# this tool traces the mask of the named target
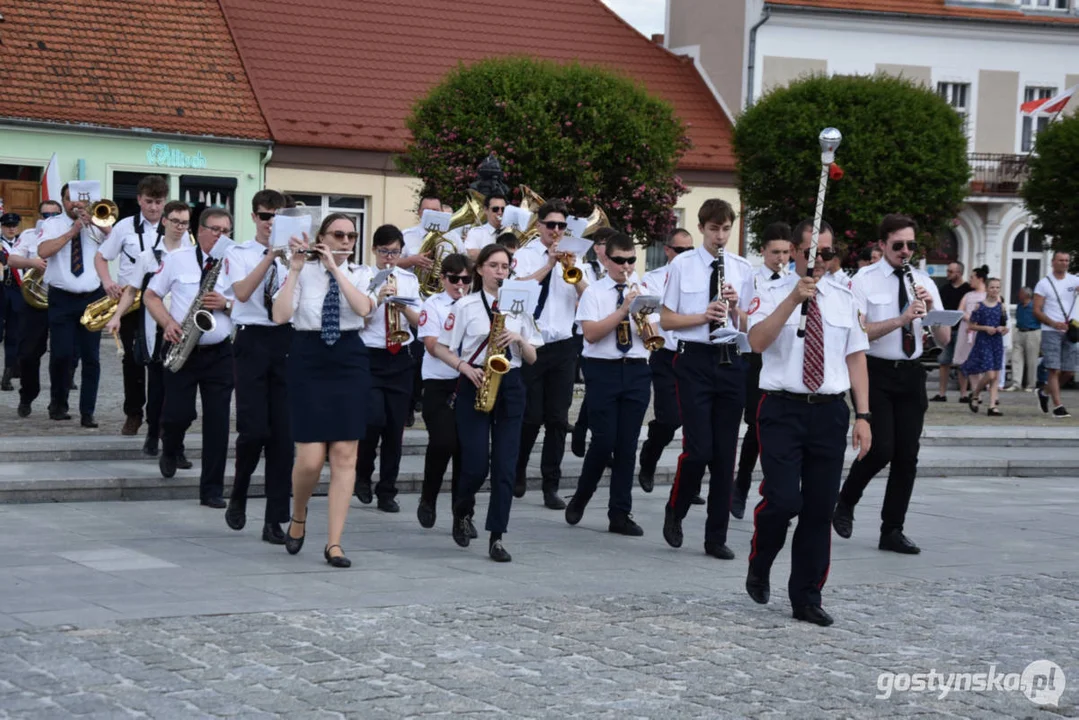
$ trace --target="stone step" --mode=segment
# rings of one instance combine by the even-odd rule
[[[178,499],[198,497],[199,467],[177,473],[174,478],[166,480],[160,476],[155,459],[118,461],[68,461],[12,462],[0,464],[0,503]],[[918,473],[923,477],[1021,477],[1079,476],[1079,447],[1059,448],[1049,452],[1039,447],[971,447],[952,445],[924,447],[920,455]],[[399,490],[405,493],[418,492],[422,482],[423,456],[412,455],[402,458],[398,483]],[[678,450],[673,446],[664,453],[655,477],[657,485],[669,484],[673,477]],[[581,459],[568,455],[563,463],[562,495],[571,495],[581,466]],[[539,488],[538,452],[529,467],[530,488]],[[252,480],[251,494],[258,497],[263,493],[263,476],[260,466]],[[328,466],[323,472],[318,493],[325,493],[329,476]],[[845,467],[854,460],[854,452],[848,449]],[[225,480],[227,493],[232,480],[231,466]],[[887,468],[879,476],[886,477]],[[759,467],[755,478],[760,479]],[[448,491],[448,477],[444,487]]]

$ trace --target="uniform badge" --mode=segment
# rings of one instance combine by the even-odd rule
[[[425,310],[420,313],[419,319],[419,326],[424,326],[427,320],[427,314]]]
[[[760,305],[760,297],[754,297],[751,303],[747,314],[751,315],[754,314]]]
[[[865,320],[863,313],[859,309],[858,314],[858,318],[859,324],[863,332],[867,332],[867,328]]]
[[[848,281],[848,290],[851,290],[852,292],[853,283],[852,279],[851,279],[849,280]]]
[[[453,329],[455,322],[455,317],[452,313],[448,315],[443,328],[447,331],[451,331]]]
[[[229,268],[229,261],[227,257],[224,260],[224,271],[227,277],[230,273]]]

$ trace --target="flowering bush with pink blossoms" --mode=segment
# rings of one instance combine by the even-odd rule
[[[427,189],[458,208],[483,159],[493,151],[505,172],[505,183],[513,189],[512,203],[520,202],[518,186],[524,184],[546,199],[565,199],[573,213],[586,217],[597,204],[606,212],[612,224],[644,245],[674,229],[673,205],[688,190],[675,172],[679,159],[690,146],[684,127],[668,103],[649,94],[642,86],[609,70],[575,64],[563,65],[526,58],[495,58],[455,69],[415,105],[407,123],[413,138],[404,154],[396,158],[399,170],[422,179]]]

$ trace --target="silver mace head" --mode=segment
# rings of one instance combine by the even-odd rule
[[[820,132],[819,141],[822,153],[822,163],[831,164],[834,160],[834,156],[835,152],[842,140],[842,135],[838,129],[829,126]]]

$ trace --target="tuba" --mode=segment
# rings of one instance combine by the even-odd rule
[[[483,368],[484,372],[483,380],[477,390],[474,408],[477,412],[490,413],[494,408],[501,379],[510,369],[510,362],[503,353],[503,349],[497,345],[496,338],[500,336],[505,329],[505,315],[499,312],[493,311]]]
[[[528,227],[523,231],[513,230],[518,239],[518,249],[525,247],[527,244],[539,236],[538,227],[538,210],[545,202],[544,198],[540,196],[528,186],[523,184],[518,187],[522,197],[520,205],[521,209],[526,209],[533,213],[533,218]]]
[[[80,322],[88,331],[93,332],[101,331],[114,315],[119,301],[106,296],[89,304],[81,317]],[[124,313],[125,316],[139,309],[141,305],[141,291],[136,291],[134,302]]]
[[[38,310],[44,310],[48,308],[48,288],[44,282],[44,272],[33,268],[22,271],[20,291],[27,305]]]
[[[181,326],[182,336],[180,341],[168,348],[163,361],[164,367],[174,373],[181,369],[196,346],[202,334],[213,331],[217,325],[212,313],[202,307],[204,295],[213,290],[222,267],[222,262],[218,260],[207,273],[200,286],[198,293],[187,313]]]
[[[410,332],[406,329],[407,323],[402,311],[394,307],[392,303],[388,303],[387,308],[386,337],[386,344],[388,348],[392,344],[402,344],[407,343],[410,337]],[[395,276],[391,274],[386,281],[386,286],[390,288],[392,294],[396,294],[397,288]]]
[[[414,271],[420,283],[420,295],[425,298],[441,292],[441,264],[445,256],[454,252],[454,248],[443,232],[432,228],[427,233],[418,251],[419,254],[430,253],[433,261],[431,268],[426,270],[419,268]],[[465,204],[452,215],[447,232],[468,225],[477,225],[484,217],[484,197],[477,190],[469,190]]]

